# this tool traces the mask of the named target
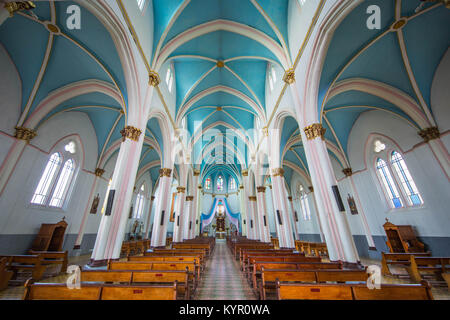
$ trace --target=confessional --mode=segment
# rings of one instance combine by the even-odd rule
[[[410,225],[395,225],[390,222],[386,218],[386,222],[383,226],[385,230],[387,238],[387,242],[386,243],[391,253],[410,253],[425,252],[425,247],[423,243],[417,240],[413,227]]]
[[[64,235],[68,224],[64,221],[64,217],[60,222],[53,224],[42,224],[40,230],[33,243],[31,250],[34,251],[62,251],[63,243],[64,239]]]

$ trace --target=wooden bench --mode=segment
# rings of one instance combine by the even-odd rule
[[[0,259],[0,290],[6,289],[8,287],[8,283],[11,278],[12,278],[14,273],[13,272],[8,270],[7,267],[7,266],[9,263],[9,259],[5,257]]]
[[[184,299],[189,300],[191,295],[191,287],[193,287],[193,282],[189,279],[191,274],[187,271],[156,271],[152,270],[142,271],[137,271],[119,270],[115,271],[101,270],[83,270],[80,275],[80,282],[87,282],[124,283],[129,285],[141,283],[164,284],[172,284],[176,281],[178,283],[177,287],[177,291],[179,295],[183,296]]]
[[[60,272],[61,273],[66,273],[68,264],[68,251],[34,251],[30,250],[28,254],[35,255],[40,255],[43,259],[41,262],[41,264],[46,266],[51,265],[61,265]]]
[[[250,255],[249,257],[248,255],[247,261],[244,272],[248,274],[253,268],[253,265],[257,262],[261,261],[266,262],[316,262],[320,263],[322,258],[318,257],[306,257],[302,255],[290,256],[292,255],[284,256],[286,255],[274,256],[261,256],[257,255],[257,256]]]
[[[25,271],[31,272],[31,276],[33,280],[41,280],[46,269],[46,266],[42,262],[43,259],[41,255],[3,255],[5,256],[0,256],[0,258],[7,258],[8,262],[7,263],[7,270],[13,271],[13,275],[12,280],[16,280],[18,272],[19,271],[27,270]]]
[[[211,253],[211,248],[210,244],[206,244],[184,243],[175,243],[177,244],[172,244],[172,248],[175,249],[205,249],[206,257],[209,257]]]
[[[81,284],[80,289],[75,288],[71,289],[64,283],[33,283],[29,280],[25,285],[25,292],[22,300],[177,300],[177,281],[172,285],[124,285],[102,284]]]
[[[203,265],[201,264],[201,260],[199,256],[173,256],[175,255],[170,256],[156,255],[154,256],[131,256],[127,258],[127,261],[133,261],[154,262],[160,261],[163,262],[192,262],[196,263],[197,267],[198,265],[201,273],[203,270]]]
[[[382,252],[382,258],[381,262],[382,266],[381,267],[381,271],[382,275],[389,275],[393,276],[394,274],[390,272],[389,265],[395,265],[400,266],[405,268],[410,266],[410,256],[412,255],[420,257],[424,257],[431,256],[431,252],[421,253],[388,253]]]
[[[293,249],[261,249],[259,250],[241,250],[239,259],[242,270],[244,269],[243,267],[247,262],[248,256],[251,255],[267,256],[274,255],[272,256],[287,255],[295,255],[299,256],[300,255],[304,256],[304,254],[300,253],[293,253]]]
[[[275,290],[277,281],[284,282],[307,282],[311,283],[332,282],[366,282],[369,274],[365,271],[359,270],[276,270],[261,268],[261,280],[258,284],[258,289],[261,299],[266,300],[267,296],[267,290]]]
[[[191,249],[184,250],[182,249],[166,249],[162,251],[145,252],[143,256],[150,256],[148,257],[157,256],[175,256],[198,257],[200,260],[200,265],[204,266],[206,262],[206,255],[205,250],[192,251]],[[166,250],[171,250],[169,251],[164,251]]]
[[[433,273],[439,281],[443,279],[442,275],[450,271],[450,257],[422,257],[411,255],[410,258],[410,265],[407,269],[409,274],[412,281],[416,283],[420,283],[423,279],[423,273],[428,274]]]
[[[369,289],[366,284],[302,284],[282,283],[278,281],[276,285],[276,294],[278,300],[284,300],[288,299],[293,300],[434,300],[431,291],[431,287],[428,283],[416,284],[382,284],[380,289]]]
[[[274,262],[260,261],[256,261],[253,265],[253,267],[248,275],[248,279],[250,283],[255,290],[257,289],[257,282],[260,277],[261,273],[261,268],[270,269],[282,269],[299,270],[303,270],[330,269],[339,270],[343,268],[342,262],[329,262],[325,263],[319,262]]]

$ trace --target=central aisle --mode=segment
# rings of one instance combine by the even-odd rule
[[[207,261],[204,274],[200,282],[195,295],[195,300],[254,300],[256,299],[251,289],[239,268],[239,262],[235,261],[231,253],[224,240],[217,240],[212,257]]]

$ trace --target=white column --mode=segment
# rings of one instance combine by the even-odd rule
[[[103,264],[110,259],[119,259],[121,248],[125,233],[125,230],[128,219],[132,195],[144,139],[144,135],[140,133],[145,132],[145,123],[142,128],[136,128],[129,125],[121,131],[124,140],[121,145],[112,180],[110,190],[115,190],[112,209],[110,215],[103,215],[100,225],[100,229],[95,244],[92,256],[92,265]]]
[[[188,234],[186,239],[191,239],[195,237],[195,231],[196,225],[195,225],[197,209],[198,207],[198,199],[200,196],[200,191],[197,186],[198,184],[199,177],[200,171],[196,169],[194,169],[193,176],[193,183],[192,185],[194,189],[192,191],[192,197],[193,197],[191,201],[189,213],[189,219],[191,226],[187,234]]]
[[[172,179],[171,174],[173,169],[167,168],[161,168],[159,172],[160,176],[158,194],[156,197],[155,211],[151,243],[151,247],[160,247],[165,246],[167,225],[168,225],[170,212],[169,213],[170,195],[170,191]]]
[[[182,237],[181,241],[185,240],[190,239],[190,233],[192,229],[193,225],[191,217],[192,206],[193,202],[194,196],[186,196],[185,201],[185,208],[184,213],[182,233]]]
[[[252,235],[252,239],[256,240],[260,240],[259,224],[259,220],[257,216],[257,210],[256,203],[257,199],[255,195],[250,195],[249,197],[248,195],[248,200],[250,216],[250,228]]]
[[[273,201],[275,212],[275,217],[280,248],[295,248],[295,243],[293,237],[291,223],[289,216],[289,210],[287,202],[287,195],[284,183],[284,170],[281,168],[273,168],[272,171],[272,179]],[[281,224],[279,223],[281,218]]]
[[[272,218],[273,224],[275,227],[275,236],[278,240],[279,237],[278,230],[277,226],[276,217],[274,206],[274,203],[273,188],[271,184],[269,187],[270,198],[271,200],[271,206],[267,205],[268,210],[272,210],[269,212],[272,212]],[[270,233],[270,228],[269,230],[269,235]],[[267,201],[267,197],[266,195],[266,199]]]
[[[259,219],[259,224],[258,222],[260,233],[260,241],[265,242],[271,242],[270,236],[270,232],[268,218],[268,212],[265,199],[265,191],[266,187],[264,186],[258,186],[257,189],[257,212]]]
[[[310,194],[309,192],[310,197],[307,197],[308,202],[311,196],[312,200],[314,209],[315,217],[319,227],[320,232],[320,236],[321,242],[325,242],[325,237],[323,231],[322,225],[318,215],[319,215],[318,210],[314,189],[312,186],[307,187],[309,188]],[[310,207],[311,209],[311,205],[310,203]]]
[[[185,214],[186,214],[185,209],[185,192],[186,188],[184,186],[181,186],[177,187],[177,197],[175,205],[175,218],[173,230],[173,242],[181,242],[183,239],[183,222]]]
[[[148,239],[149,238],[149,234],[151,223],[151,216],[154,202],[155,198],[155,196],[151,196],[150,201],[149,208],[147,216],[145,231],[144,235],[145,233],[144,239]]]
[[[241,235],[243,236],[247,236],[247,218],[245,200],[245,195],[244,186],[242,185],[240,186],[239,187],[240,209],[241,211]],[[244,223],[245,220],[245,225]]]
[[[293,203],[293,199],[292,196],[288,196],[288,200],[290,204],[291,214],[292,219],[294,227],[293,229],[294,233],[294,240],[300,240],[299,237],[299,235],[297,223],[295,217],[295,211]]]
[[[331,260],[338,260],[355,263],[359,261],[359,257],[354,242],[346,217],[345,212],[340,212],[334,195],[332,187],[337,185],[337,183],[328,153],[323,137],[325,130],[322,125],[317,123],[306,127],[301,131],[304,148],[311,176],[312,183],[315,191],[319,219],[322,227]]]
[[[200,225],[200,221],[202,209],[202,202],[204,194],[203,195],[202,187],[200,184],[198,187],[198,193],[197,206],[195,224],[195,236],[200,236],[201,234]]]

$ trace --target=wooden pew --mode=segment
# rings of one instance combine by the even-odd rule
[[[177,281],[172,285],[124,285],[102,284],[81,284],[80,288],[69,289],[65,283],[32,283],[29,279],[25,285],[25,292],[22,300],[176,300],[177,296]]]
[[[257,250],[251,249],[247,249],[249,250],[241,250],[239,260],[240,260],[240,264],[242,268],[242,270],[245,263],[246,265],[249,254],[250,255],[260,255],[258,256],[272,255],[276,256],[281,255],[300,255],[304,256],[304,254],[300,253],[295,253],[294,254],[293,249],[255,249]]]
[[[206,252],[206,256],[209,257],[211,253],[211,245],[206,243],[175,243],[177,244],[172,244],[172,248],[175,249],[205,249]]]
[[[8,270],[7,268],[7,264],[9,264],[9,259],[5,257],[0,259],[0,290],[6,289],[8,287],[8,283],[11,278],[12,278],[14,273],[13,272]]]
[[[154,262],[158,261],[165,262],[195,262],[197,266],[201,267],[200,268],[200,272],[204,271],[203,270],[203,265],[201,264],[201,260],[199,256],[184,256],[176,255],[178,256],[172,255],[167,256],[163,255],[156,255],[154,256],[131,256],[127,258],[127,261],[133,261]]]
[[[290,256],[292,255],[284,256],[286,255],[274,256],[269,256],[249,255],[247,259],[246,268],[244,271],[248,274],[253,269],[253,265],[257,262],[261,262],[259,261],[266,262],[315,262],[320,263],[322,258],[318,257],[306,257],[302,255]]]
[[[119,270],[115,271],[95,270],[83,270],[80,275],[80,282],[92,282],[115,283],[124,283],[129,285],[141,283],[163,284],[178,282],[177,289],[178,293],[184,297],[184,299],[189,300],[191,295],[191,285],[194,286],[189,279],[190,274],[188,270],[184,271],[156,271],[152,270],[142,271],[137,271]]]
[[[381,265],[382,263],[381,271],[382,275],[389,275],[393,276],[395,274],[392,274],[389,268],[389,265],[395,265],[400,266],[405,268],[410,266],[410,256],[412,255],[420,257],[424,257],[431,256],[431,252],[421,253],[388,253],[382,252],[382,256]]]
[[[196,289],[198,282],[200,279],[200,269],[198,265],[194,262],[172,262],[154,261],[150,262],[134,261],[129,261],[125,262],[119,261],[113,261],[109,260],[107,266],[107,270],[154,270],[163,271],[174,270],[183,271],[187,268],[194,276],[194,285]]]
[[[278,281],[276,285],[277,299],[280,300],[292,299],[297,300],[433,300],[430,285],[426,283],[420,284],[382,284],[380,289],[369,289],[366,284],[302,284],[282,283]]]
[[[236,260],[239,259],[242,250],[251,249],[273,249],[273,248],[272,244],[261,243],[259,244],[236,244],[233,249],[233,254]]]
[[[40,262],[45,266],[52,265],[61,265],[60,272],[61,273],[66,273],[68,264],[68,251],[35,251],[31,250],[30,249],[29,254],[34,255],[39,255],[44,259]]]
[[[442,279],[442,275],[450,271],[450,257],[427,257],[411,255],[410,258],[410,265],[407,269],[413,282],[418,283],[425,279],[422,278],[423,273],[428,274],[433,273],[439,281]]]
[[[25,270],[31,272],[32,278],[34,280],[41,280],[45,271],[46,267],[42,262],[43,259],[41,255],[6,255],[4,256],[0,256],[0,258],[8,258],[7,269],[13,271],[13,275],[12,280],[16,279],[18,271],[22,271]]]
[[[306,282],[310,283],[331,282],[366,282],[369,274],[365,271],[359,270],[276,270],[261,268],[261,280],[258,284],[258,291],[262,299],[266,301],[267,295],[267,290],[275,289],[277,281],[284,282]]]
[[[248,275],[248,279],[251,284],[256,291],[257,287],[257,282],[260,277],[261,273],[261,268],[270,269],[280,269],[301,270],[305,270],[326,269],[330,269],[339,270],[343,268],[342,262],[329,262],[325,263],[319,262],[276,262],[256,261],[253,265],[253,267]]]

